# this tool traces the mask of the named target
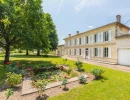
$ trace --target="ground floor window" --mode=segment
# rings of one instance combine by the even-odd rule
[[[79,49],[79,55],[81,55],[81,49]]]
[[[86,56],[88,56],[88,48],[86,48]]]
[[[108,57],[109,53],[108,55],[109,51],[108,53],[108,47],[106,48],[104,48],[104,57]]]
[[[70,50],[70,56],[71,54],[71,48]]]
[[[94,51],[94,56],[97,57],[98,55],[98,48],[95,48]]]
[[[76,55],[76,49],[74,49],[74,55]]]

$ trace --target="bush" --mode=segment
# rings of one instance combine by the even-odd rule
[[[76,61],[75,64],[79,72],[80,71],[81,71],[83,64],[81,61]]]
[[[95,77],[95,79],[100,79],[103,72],[104,74],[104,71],[103,70],[94,68],[92,71],[92,73]]]
[[[6,100],[12,95],[14,94],[13,90],[10,88],[11,89],[7,89],[5,94],[6,96]]]
[[[8,74],[7,72],[7,77],[6,82],[12,87],[16,86],[17,85],[22,82],[22,75],[21,74],[17,74],[9,72]]]
[[[36,88],[37,88],[39,96],[40,98],[42,96],[45,89],[45,86],[48,84],[43,80],[37,80],[37,81],[32,83],[32,85]]]
[[[82,75],[78,77],[80,78],[79,79],[80,83],[84,84],[85,82],[86,84],[87,79]]]
[[[19,65],[18,64],[14,64],[12,63],[8,65],[6,65],[6,71],[9,72],[15,73],[18,74],[22,74],[22,71]]]

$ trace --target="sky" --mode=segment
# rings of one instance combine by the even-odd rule
[[[56,28],[59,40],[59,44],[64,44],[64,40],[62,40],[68,36],[68,34],[75,35],[77,30],[78,31],[81,33],[101,26],[102,26],[106,24],[111,23],[116,21],[116,15],[121,15],[121,23],[122,23],[130,27],[130,20],[127,24],[126,22],[130,19],[130,0],[43,0],[43,4],[42,4],[44,13],[48,13],[51,14],[53,21],[56,26]]]

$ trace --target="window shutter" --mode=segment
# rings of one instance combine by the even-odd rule
[[[98,33],[98,42],[102,41],[101,40],[100,36],[101,37],[100,35],[102,34]]]
[[[109,41],[111,41],[111,30],[109,30]]]
[[[108,58],[111,58],[111,47],[108,47]]]
[[[103,32],[99,33],[101,34],[101,39],[100,39],[102,43],[103,41]]]
[[[90,48],[88,48],[88,59],[90,59]]]
[[[100,57],[100,48],[98,48],[98,57]]]
[[[82,37],[81,40],[81,45],[84,44],[84,37]]]
[[[77,38],[77,45],[79,45],[79,38]]]
[[[95,49],[91,48],[92,52],[91,51],[92,58],[94,55],[94,50]]]
[[[92,36],[92,43],[94,43],[94,33]]]
[[[79,55],[79,48],[77,48],[76,51],[76,55]]]
[[[87,43],[86,42],[86,37],[84,37],[83,41],[84,39],[84,43],[83,44]]]
[[[103,47],[101,47],[100,50],[100,56],[103,57],[104,52],[103,51]]]
[[[83,47],[81,50],[81,54],[83,57],[84,59],[84,54],[85,50]]]

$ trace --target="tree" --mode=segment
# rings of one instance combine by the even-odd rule
[[[5,49],[5,58],[4,62],[8,62],[9,61],[10,47],[11,46],[17,45],[15,44],[22,40],[23,26],[23,22],[24,20],[22,16],[23,16],[23,11],[22,9],[24,8],[24,4],[23,0],[2,0],[4,1],[0,3],[0,46]]]

